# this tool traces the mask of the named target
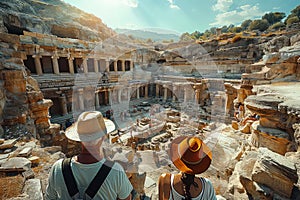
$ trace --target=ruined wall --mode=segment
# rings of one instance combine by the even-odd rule
[[[2,86],[1,89],[1,97],[0,108],[2,127],[4,131],[1,136],[5,138],[32,137],[38,137],[36,138],[44,137],[44,133],[55,134],[50,126],[48,110],[52,104],[52,100],[46,100],[39,88],[37,81],[33,79],[25,68],[22,60],[24,55],[17,50],[20,44],[19,37],[11,34],[0,33],[0,48],[1,53],[0,58],[0,81]]]

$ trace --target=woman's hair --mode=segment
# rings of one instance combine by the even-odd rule
[[[185,199],[182,200],[191,200],[192,198],[190,192],[190,186],[193,185],[198,188],[198,184],[194,181],[195,176],[196,175],[192,174],[183,173],[181,179],[183,183],[183,188]]]

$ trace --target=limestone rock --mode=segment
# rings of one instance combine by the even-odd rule
[[[255,163],[257,159],[258,153],[253,151],[246,151],[243,156],[241,160],[237,163],[235,167],[232,175],[229,179],[229,182],[227,190],[232,194],[235,196],[247,196],[246,191],[251,194],[252,188],[251,174]]]
[[[23,148],[19,153],[18,156],[23,157],[28,157],[31,153],[33,148],[28,146],[28,147]]]
[[[60,37],[66,37],[87,40],[94,40],[98,41],[110,37],[114,34],[113,30],[104,25],[101,20],[93,15],[84,12],[62,1],[53,1],[46,3],[42,3],[33,1],[27,2],[21,2],[17,0],[11,0],[13,1],[2,2],[1,6],[1,14],[3,23],[6,24],[6,28],[10,30],[13,29],[21,35],[23,30],[27,30],[33,32],[56,35]],[[42,41],[46,44],[48,41]],[[52,19],[60,19],[58,21]],[[49,12],[44,12],[45,9]]]
[[[300,124],[294,124],[293,127],[294,131],[295,129],[294,135],[295,141],[297,145],[298,151],[300,150],[299,147],[300,149]]]
[[[12,157],[14,158],[9,158],[6,162],[1,165],[0,170],[0,171],[5,172],[20,172],[25,171],[31,168],[31,163],[28,159],[21,157]]]
[[[295,163],[292,162],[287,158],[271,151],[265,148],[260,148],[261,156],[256,162],[253,169],[252,176],[252,180],[260,184],[263,184],[275,191],[279,194],[284,196],[290,198],[293,189],[293,185],[297,182],[298,178],[295,166]]]
[[[35,166],[39,164],[41,159],[39,158],[41,157],[36,156],[32,156],[27,159],[33,164],[31,165]]]
[[[40,179],[30,179],[26,181],[25,184],[23,191],[25,194],[29,195],[29,199],[34,200],[39,200],[43,199],[43,194],[42,190],[41,183]]]
[[[278,129],[270,128],[266,128],[262,126],[261,126],[259,121],[257,121],[252,124],[251,143],[256,147],[266,147],[271,150],[282,155],[284,155],[289,149],[289,145],[292,143],[289,139],[289,134],[284,131]]]
[[[232,121],[232,128],[236,130],[239,130],[239,123],[236,121]]]
[[[299,33],[295,35],[290,38],[290,42],[292,46],[297,42],[299,42],[300,40],[300,33]]]
[[[5,140],[3,144],[0,145],[0,149],[7,149],[11,148],[16,144],[17,140],[18,139],[12,139],[8,140]]]
[[[278,50],[285,46],[289,46],[290,45],[290,41],[289,37],[285,36],[277,36],[279,37],[275,37],[264,45],[264,50],[265,54],[274,52],[278,52]]]

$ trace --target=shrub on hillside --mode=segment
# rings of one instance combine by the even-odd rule
[[[272,30],[278,30],[282,28],[285,28],[286,25],[282,22],[278,22],[274,24],[267,29]]]
[[[249,26],[249,30],[255,30],[264,31],[268,29],[269,25],[268,21],[264,19],[265,20],[255,20],[251,22]]]
[[[289,25],[296,23],[300,21],[298,17],[296,16],[289,18],[286,22],[287,26],[291,26]]]

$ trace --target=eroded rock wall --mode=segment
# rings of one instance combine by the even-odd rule
[[[1,89],[1,95],[0,108],[2,127],[5,131],[0,135],[5,138],[34,137],[39,138],[44,137],[46,133],[55,135],[55,132],[51,131],[52,127],[50,126],[49,115],[49,109],[53,101],[44,99],[44,97],[38,86],[37,81],[33,79],[25,68],[22,59],[23,54],[18,51],[19,37],[11,34],[0,33],[0,48],[1,53],[0,58],[0,81],[2,86]]]
[[[36,1],[30,0],[26,0],[22,1],[18,0],[13,0],[9,1],[0,1],[0,15],[2,16],[0,19],[0,29],[4,32],[21,35],[23,31],[27,31],[55,35],[59,37],[85,40],[100,41],[106,39],[115,35],[114,31],[103,24],[101,20],[95,16],[84,12],[77,8],[58,0],[45,1],[41,0]]]

